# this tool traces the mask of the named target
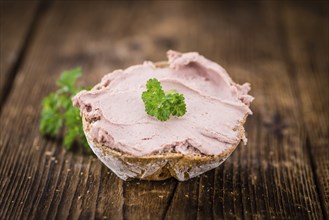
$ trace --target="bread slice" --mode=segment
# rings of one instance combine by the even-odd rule
[[[147,180],[164,180],[173,177],[180,181],[185,181],[217,167],[226,160],[235,149],[240,141],[232,145],[218,155],[209,155],[201,154],[185,155],[180,153],[170,152],[166,152],[153,155],[141,156],[139,157],[115,150],[109,146],[105,146],[94,141],[90,132],[93,121],[87,121],[85,117],[83,117],[83,127],[88,142],[91,148],[100,160],[118,176],[122,179],[125,180],[136,178]],[[243,125],[247,117],[247,113],[239,126],[238,125],[239,135],[239,141],[244,137],[245,133]],[[157,68],[163,68],[168,66],[168,62],[159,62],[155,64]]]
[[[83,125],[85,134],[90,147],[100,160],[118,176],[122,179],[125,180],[136,178],[147,180],[164,180],[173,177],[180,181],[185,181],[217,167],[226,160],[235,149],[239,143],[239,142],[229,147],[224,151],[217,155],[186,155],[179,153],[173,153],[171,152],[153,155],[150,155],[139,157],[127,154],[113,149],[109,146],[105,146],[94,141],[90,133],[90,129],[91,123],[87,122],[83,117]],[[243,126],[244,120],[239,127],[240,139],[241,140],[244,134],[244,130]]]

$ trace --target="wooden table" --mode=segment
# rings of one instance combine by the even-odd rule
[[[17,2],[1,0],[1,71],[0,198],[0,219],[205,219],[252,219],[328,219],[329,201],[329,181],[328,110],[329,104],[328,49],[328,1],[293,2],[279,1],[211,1],[207,2],[171,1],[116,2],[112,1],[23,1]],[[41,136],[38,129],[41,99],[56,88],[55,81],[63,70],[81,65],[85,73],[80,83],[86,85],[92,85],[99,81],[103,75],[117,68],[124,68],[148,59],[154,61],[166,59],[165,52],[170,48],[182,51],[197,51],[225,67],[237,83],[250,82],[252,86],[251,94],[256,98],[251,107],[255,114],[247,119],[246,128],[249,141],[247,146],[240,145],[229,159],[218,168],[184,183],[172,179],[160,182],[136,181],[125,182],[119,179],[95,157],[64,150],[61,139],[49,140]]]

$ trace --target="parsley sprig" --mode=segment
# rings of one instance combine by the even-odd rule
[[[71,98],[80,91],[85,88],[75,85],[78,78],[81,76],[82,72],[80,68],[76,68],[70,70],[64,71],[56,82],[56,83],[59,88],[56,92],[51,93],[43,99],[42,104],[42,108],[40,126],[40,130],[43,135],[47,135],[53,137],[57,136],[61,131],[64,125],[64,147],[68,149],[72,148],[74,141],[79,141],[89,152],[90,149],[83,131],[82,122],[80,115],[79,109],[73,106],[72,103]]]
[[[146,86],[147,90],[142,93],[142,99],[144,103],[145,107],[145,111],[150,115],[155,117],[161,121],[165,121],[169,119],[170,115],[181,117],[186,113],[186,104],[183,95],[173,90],[164,92],[160,83],[157,79],[153,78],[148,80]]]

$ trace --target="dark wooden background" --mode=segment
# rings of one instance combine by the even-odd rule
[[[328,219],[329,201],[329,181],[328,110],[329,104],[328,49],[328,1],[206,1],[202,2],[182,1],[63,1],[49,0],[1,1],[1,64],[0,97],[1,101],[0,168],[0,219],[213,219]],[[60,139],[48,140],[41,136],[38,129],[40,109],[40,103],[43,97],[56,88],[55,81],[63,70],[81,65],[85,73],[80,84],[92,85],[99,81],[103,75],[117,68],[124,68],[147,59],[157,61],[166,59],[165,52],[170,48],[182,51],[197,51],[225,67],[237,83],[250,82],[252,86],[251,94],[256,98],[251,107],[255,114],[247,119],[246,128],[249,141],[247,146],[240,145],[230,158],[220,167],[201,176],[185,182],[178,182],[173,179],[161,182],[134,181],[124,182],[118,178],[95,157],[64,150]]]

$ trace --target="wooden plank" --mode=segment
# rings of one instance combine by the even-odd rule
[[[6,129],[1,135],[0,161],[1,167],[0,174],[0,216],[20,218],[24,217],[37,218],[43,216],[48,219],[59,218],[100,218],[119,219],[125,216],[133,218],[139,214],[135,210],[144,210],[149,213],[149,217],[162,216],[176,181],[156,184],[146,182],[125,184],[102,165],[100,161],[82,155],[64,151],[60,141],[48,141],[41,137],[38,130],[40,103],[42,97],[55,88],[54,82],[58,77],[60,71],[77,66],[82,66],[86,73],[82,81],[91,85],[96,83],[107,72],[136,63],[141,63],[148,56],[160,61],[164,58],[169,40],[161,35],[146,39],[140,27],[144,21],[137,18],[143,14],[143,7],[138,4],[111,2],[112,3],[101,2],[97,4],[85,2],[78,4],[58,1],[54,3],[40,25],[21,72],[17,77],[12,95],[8,100],[8,104],[4,109],[1,118]],[[149,32],[154,28],[150,24]],[[160,46],[161,50],[154,50]],[[20,89],[24,84],[24,91]],[[38,78],[38,84],[34,83]],[[145,196],[145,200],[139,200]]]
[[[15,73],[18,69],[19,62],[25,50],[29,40],[28,39],[31,34],[33,19],[36,13],[38,4],[38,0],[33,0],[29,1],[0,1],[0,52],[1,56],[0,63],[0,104],[2,104],[4,97],[4,95],[8,95],[7,89],[9,90],[13,81]]]
[[[248,147],[240,146],[236,151],[220,168],[216,169],[214,179],[208,174],[200,177],[200,186],[199,201],[209,201],[209,195],[205,194],[208,190],[213,192],[212,210],[215,218],[293,218],[297,219],[308,218],[319,219],[323,218],[319,198],[317,193],[306,143],[306,136],[296,102],[289,78],[288,68],[282,54],[285,53],[280,37],[281,33],[278,26],[278,18],[275,13],[278,9],[275,3],[271,1],[266,6],[260,3],[251,5],[245,4],[231,4],[211,5],[211,10],[207,10],[207,19],[201,23],[204,42],[199,43],[195,49],[207,53],[211,53],[211,57],[223,64],[238,82],[250,81],[252,85],[252,93],[256,98],[252,106],[255,115],[248,119],[247,126],[249,141]],[[183,206],[181,197],[176,195],[168,212],[175,212],[169,217],[182,216],[177,207]],[[203,202],[198,203],[198,213],[200,217],[204,217],[201,213],[209,213],[212,208],[206,207]],[[214,181],[214,186],[210,187],[208,181]],[[189,213],[185,209],[185,218]],[[208,219],[213,218],[209,214]],[[196,19],[202,17],[197,15]]]
[[[294,72],[293,79],[296,83],[296,88],[301,107],[299,109],[303,115],[304,123],[307,129],[309,149],[314,167],[318,188],[323,204],[323,209],[327,219],[329,215],[329,138],[329,118],[328,114],[329,100],[329,82],[328,67],[329,63],[328,30],[328,1],[319,1],[314,4],[304,2],[302,6],[296,7],[291,4],[285,4],[283,12],[285,28],[287,33],[287,40],[289,44],[289,55],[292,68]]]
[[[307,135],[289,72],[289,68],[284,56],[285,51],[282,26],[276,11],[280,8],[272,1],[265,4],[259,2],[251,5],[240,2],[229,3],[221,2],[192,3],[183,2],[144,2],[136,4],[129,2],[99,2],[95,4],[83,1],[78,4],[60,1],[53,4],[41,23],[29,50],[0,119],[4,128],[0,134],[0,218],[89,219],[97,218],[120,219],[181,219],[262,218],[322,219],[323,215],[306,143]],[[248,119],[247,128],[249,143],[247,147],[240,146],[221,167],[202,176],[182,183],[172,180],[161,182],[136,181],[122,182],[96,159],[82,154],[64,151],[60,140],[50,141],[41,137],[38,130],[40,102],[43,96],[55,88],[54,82],[62,70],[81,65],[86,73],[81,82],[92,85],[98,81],[104,73],[149,59],[156,61],[165,59],[164,53],[170,47],[183,51],[196,50],[226,67],[234,80],[241,83],[247,81],[251,82],[256,101],[251,105],[255,115]]]
[[[115,18],[120,19],[123,23],[127,21],[123,12],[124,6],[115,11],[105,7],[104,3],[96,6],[92,12],[88,9],[94,4],[85,3],[77,5],[64,2],[54,3],[42,22],[31,45],[21,71],[14,84],[14,89],[1,115],[2,126],[7,128],[1,132],[0,145],[0,215],[0,219],[42,218],[46,219],[85,218],[104,218],[115,219],[122,214],[123,199],[122,194],[122,181],[107,171],[99,160],[77,153],[67,152],[62,148],[61,140],[53,141],[48,141],[40,136],[38,129],[40,108],[40,102],[43,97],[55,88],[54,83],[62,70],[81,65],[87,73],[95,64],[94,72],[89,72],[88,76],[91,84],[99,80],[102,74],[113,69],[117,61],[111,59],[110,55],[105,58],[104,54],[112,54],[113,45],[108,36],[115,38],[121,27],[122,23],[115,22]],[[98,13],[97,17],[92,13]],[[94,76],[95,71],[99,74]]]

